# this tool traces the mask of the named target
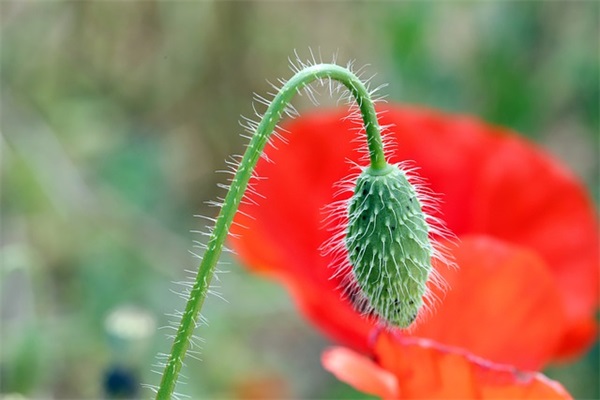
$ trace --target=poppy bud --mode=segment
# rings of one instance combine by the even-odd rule
[[[427,289],[427,281],[432,270],[431,261],[433,249],[429,241],[429,229],[416,188],[409,181],[405,172],[395,165],[388,165],[383,170],[365,169],[358,178],[353,195],[349,202],[348,219],[345,242],[355,281],[360,291],[358,294],[360,311],[375,315],[391,325],[406,328],[414,322],[423,304]]]

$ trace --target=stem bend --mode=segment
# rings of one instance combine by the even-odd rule
[[[336,80],[346,86],[356,100],[363,118],[369,151],[371,169],[377,171],[386,169],[387,165],[384,155],[379,125],[373,102],[367,89],[357,76],[346,68],[333,64],[319,64],[303,69],[293,76],[281,89],[267,109],[250,142],[231,184],[207,245],[207,249],[201,262],[195,282],[190,292],[186,306],[157,392],[156,399],[171,399],[193,331],[196,320],[205,300],[212,277],[225,240],[234,217],[246,189],[254,168],[270,136],[280,119],[286,106],[294,95],[314,80],[326,78]]]

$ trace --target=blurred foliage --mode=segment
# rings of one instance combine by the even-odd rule
[[[137,381],[156,384],[159,377],[150,372],[156,353],[168,351],[169,342],[154,330],[114,333],[107,323],[108,316],[133,304],[143,322],[149,318],[158,326],[168,326],[167,314],[182,308],[182,301],[170,291],[197,263],[187,252],[196,236],[186,232],[202,228],[204,221],[191,218],[192,214],[216,215],[204,202],[224,194],[215,186],[226,178],[213,172],[224,168],[225,157],[243,152],[239,115],[252,115],[251,94],[269,92],[266,81],[290,76],[287,59],[296,48],[302,57],[310,58],[309,47],[328,61],[335,52],[341,62],[355,58],[358,65],[369,63],[377,84],[387,81],[388,100],[415,103],[477,115],[493,123],[509,126],[532,138],[564,160],[598,196],[599,68],[598,64],[600,4],[596,2],[351,2],[37,2],[7,1],[0,2],[2,109],[1,205],[1,391],[30,397],[89,398],[117,395]],[[326,341],[300,319],[282,287],[247,274],[234,263],[221,278],[221,290],[228,303],[212,298],[204,310],[211,324],[198,333],[207,340],[201,363],[191,360],[185,373],[188,383],[179,390],[197,397],[249,397],[366,398],[324,372],[318,359]],[[562,381],[577,398],[598,398],[598,347],[578,362],[550,368],[548,374]],[[295,103],[305,111],[309,106],[303,97]]]

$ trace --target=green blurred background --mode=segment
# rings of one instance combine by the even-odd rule
[[[136,382],[157,384],[159,376],[151,372],[156,353],[169,351],[170,342],[165,337],[168,314],[183,307],[183,300],[170,291],[198,263],[188,252],[204,223],[193,214],[216,215],[204,202],[224,194],[216,185],[226,177],[213,171],[224,169],[226,156],[243,152],[239,115],[252,116],[251,94],[271,91],[265,79],[289,78],[288,58],[296,48],[301,57],[310,58],[309,47],[328,61],[335,52],[342,63],[354,58],[357,65],[370,64],[368,72],[377,73],[374,84],[390,83],[384,91],[390,101],[414,103],[477,115],[488,121],[517,129],[554,153],[577,173],[598,199],[599,67],[600,3],[596,2],[232,2],[79,1],[75,2],[5,1],[0,3],[1,39],[1,294],[1,393],[16,398],[97,398],[106,396],[107,375],[125,388]],[[190,360],[180,392],[196,398],[236,398],[269,397],[320,398],[363,397],[321,369],[319,356],[327,341],[299,317],[282,287],[248,274],[226,256],[220,291],[228,302],[210,297],[204,311],[211,324],[197,333],[206,339],[201,362]],[[598,398],[598,346],[576,363],[551,367],[545,372],[559,380],[578,398]],[[303,97],[294,102],[303,111],[313,108]],[[138,396],[149,397],[150,392],[138,391]],[[324,95],[322,104],[334,104]]]

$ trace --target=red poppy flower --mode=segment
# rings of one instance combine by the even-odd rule
[[[588,347],[595,338],[596,326],[594,315],[598,306],[598,236],[594,209],[582,186],[567,170],[545,153],[510,131],[490,126],[469,117],[447,115],[425,109],[389,107],[381,117],[381,125],[392,124],[391,136],[397,147],[389,162],[412,160],[433,191],[443,194],[439,216],[461,240],[452,250],[459,268],[455,271],[437,264],[436,268],[449,283],[450,288],[432,314],[406,335],[430,339],[441,345],[455,347],[491,361],[531,370],[539,369],[550,360],[578,354]],[[341,277],[332,278],[331,258],[320,254],[319,247],[331,234],[323,228],[324,206],[334,201],[335,183],[350,175],[350,161],[358,163],[362,155],[356,148],[354,125],[343,120],[344,112],[321,112],[295,120],[285,126],[288,144],[267,155],[274,163],[258,162],[257,175],[268,178],[255,182],[254,188],[262,197],[243,205],[236,218],[237,225],[233,230],[232,244],[240,257],[251,269],[273,276],[287,286],[303,313],[333,339],[363,353],[374,354],[370,336],[376,323],[359,315],[348,301],[341,297],[338,288]]]

